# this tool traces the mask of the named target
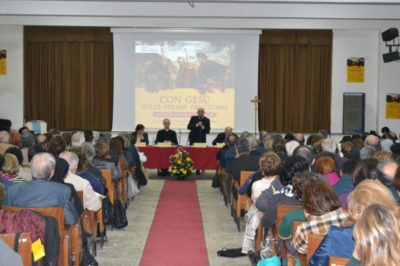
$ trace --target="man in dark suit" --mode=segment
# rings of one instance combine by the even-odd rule
[[[196,142],[201,142],[205,143],[206,141],[206,136],[210,131],[210,120],[206,117],[204,115],[205,113],[204,108],[199,108],[197,111],[198,116],[192,116],[189,123],[187,127],[190,131],[189,135],[189,139],[190,145],[191,145]]]
[[[157,134],[155,142],[156,145],[159,142],[170,142],[174,145],[178,145],[177,136],[175,131],[170,129],[170,120],[167,118],[166,117],[163,121],[164,129],[158,131]]]
[[[71,199],[71,191],[69,187],[63,184],[48,181],[53,175],[56,162],[53,156],[48,153],[39,153],[33,157],[31,161],[32,181],[17,183],[9,187],[4,201],[4,205],[20,207],[25,207],[40,208],[60,206],[64,206],[64,220],[65,224],[75,224],[78,218],[78,215]]]
[[[218,143],[224,143],[227,138],[232,134],[232,129],[233,131],[232,127],[226,127],[224,132],[218,134],[217,137],[213,140],[212,144],[215,145]]]

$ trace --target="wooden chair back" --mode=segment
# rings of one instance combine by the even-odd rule
[[[242,195],[238,193],[238,198],[236,211],[237,217],[240,217],[241,212],[241,208],[242,209],[248,210],[250,208],[251,204],[251,198],[247,196],[247,194]],[[240,182],[238,187],[236,188],[238,189],[244,184],[249,176],[255,173],[254,171],[241,171],[240,174]]]
[[[32,244],[31,237],[31,233],[20,233],[18,252],[22,260],[24,266],[30,266],[32,265],[32,261],[31,244]],[[14,250],[15,238],[15,234],[1,234],[0,236],[7,244],[10,248]]]
[[[293,205],[281,205],[281,204],[277,206],[277,210],[276,225],[279,226],[279,225],[282,221],[284,216],[290,211],[295,210],[302,209],[302,207],[300,204],[299,206]]]
[[[220,184],[221,192],[222,192],[225,204],[226,206],[228,202],[228,200],[227,195],[228,197],[228,191],[226,183],[226,173],[224,168],[220,165],[218,167],[218,173],[220,180]]]
[[[349,260],[349,258],[337,257],[329,257],[329,266],[334,266],[332,265],[341,266],[345,266]]]
[[[112,176],[111,169],[102,169],[101,171],[104,178],[105,178],[106,182],[106,186],[108,191],[108,195],[111,203],[114,204],[115,199],[114,188],[114,184],[112,180]]]
[[[310,234],[308,237],[308,242],[307,259],[307,265],[308,263],[315,252],[318,248],[325,236],[323,235]]]
[[[300,262],[300,265],[307,265],[307,258],[306,254],[302,254],[298,253],[297,256]],[[293,226],[292,235],[292,239],[295,236],[297,229],[302,223],[305,223],[302,221],[294,221]]]

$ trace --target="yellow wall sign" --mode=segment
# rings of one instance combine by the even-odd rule
[[[386,119],[400,119],[400,94],[387,94],[386,97]]]
[[[7,75],[7,54],[6,50],[0,50],[0,75]]]
[[[364,81],[364,74],[365,62],[364,58],[361,58],[351,57],[347,59],[347,82],[352,83],[363,83]]]

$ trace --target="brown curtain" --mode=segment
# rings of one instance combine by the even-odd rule
[[[24,111],[26,121],[33,120],[45,120],[48,124],[48,128],[55,128],[63,130],[84,129],[99,130],[110,130],[112,125],[113,95],[113,38],[109,28],[63,27],[36,27],[26,26],[24,30]]]
[[[259,95],[261,101],[259,112],[259,129],[275,132],[315,132],[322,129],[330,130],[331,79],[332,35],[331,30],[264,30],[260,36],[259,63]]]

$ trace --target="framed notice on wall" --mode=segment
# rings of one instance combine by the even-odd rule
[[[400,119],[400,94],[387,94],[386,97],[386,119]]]
[[[363,57],[349,57],[347,60],[347,82],[352,83],[363,83],[364,81],[364,73],[365,61]]]
[[[0,50],[0,75],[6,75],[7,73],[7,51],[5,50]]]

